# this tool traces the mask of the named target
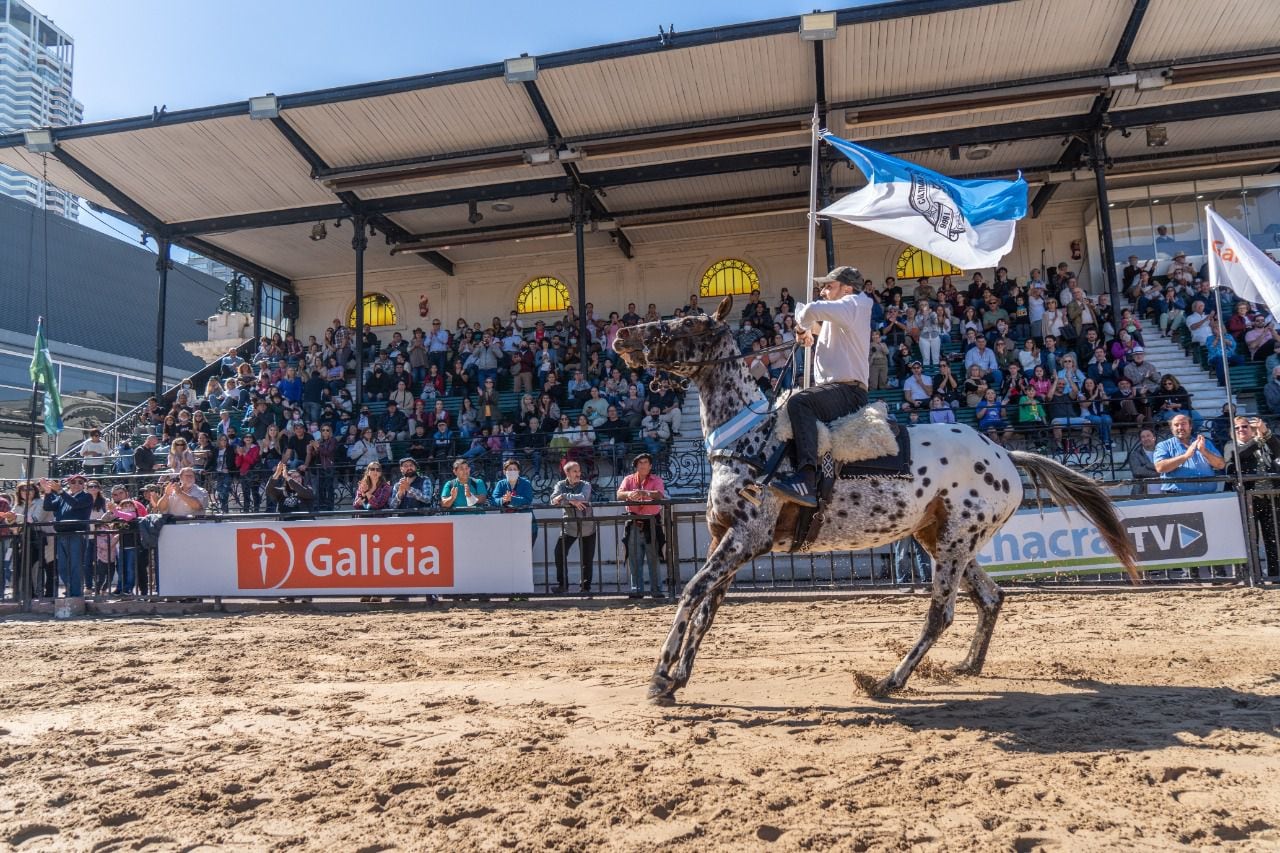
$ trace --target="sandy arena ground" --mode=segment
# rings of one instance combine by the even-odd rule
[[[908,692],[891,701],[871,701],[854,690],[854,670],[884,674],[921,625],[924,598],[727,602],[678,707],[660,709],[642,701],[654,654],[674,612],[671,606],[464,604],[429,611],[340,614],[274,612],[243,615],[0,621],[0,847],[71,850],[267,849],[380,850],[804,849],[1159,850],[1224,845],[1246,850],[1280,848],[1280,594],[1187,591],[1113,595],[1017,595],[1008,600],[984,677],[950,679],[940,665],[960,661],[975,622],[967,604]]]

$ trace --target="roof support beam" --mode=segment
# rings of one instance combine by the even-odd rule
[[[282,117],[277,116],[269,120],[279,133],[310,166],[313,180],[330,168],[323,158],[305,139],[299,132]],[[437,252],[422,253],[421,258],[450,276],[455,275],[453,262]],[[391,238],[395,238],[397,232],[404,234],[403,229],[382,215],[374,215],[369,218],[370,223],[380,229]],[[362,203],[356,193],[339,191],[334,194],[355,214],[362,212]]]
[[[1128,68],[1128,62],[1129,54],[1136,39],[1149,5],[1149,0],[1133,0],[1134,4],[1118,43],[1111,62],[1111,68],[1122,69]]]
[[[161,219],[133,200],[70,153],[61,148],[56,148],[52,155],[72,172],[106,197],[122,211],[132,218],[142,228],[158,236],[162,235],[165,229]]]
[[[272,270],[261,266],[234,253],[195,237],[186,237],[173,241],[178,245],[198,254],[224,264],[254,279],[258,279],[292,293],[294,289],[292,280]]]
[[[591,218],[597,221],[607,221],[610,217],[609,211],[597,194],[585,183],[581,172],[575,163],[561,163],[566,176],[572,181],[575,192],[575,221],[586,215],[586,211],[576,209],[584,205],[590,213]],[[562,136],[554,117],[541,93],[536,81],[529,80],[523,83],[524,89],[548,136],[548,144],[558,148],[562,142]],[[629,261],[634,257],[630,241],[618,228],[611,232],[614,243]]]

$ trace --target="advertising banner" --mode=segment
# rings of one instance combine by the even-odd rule
[[[1141,570],[1237,564],[1246,561],[1247,545],[1234,492],[1204,495],[1115,502],[1115,506],[1137,554]],[[977,556],[977,563],[994,578],[1065,573],[1092,574],[1109,572],[1122,569],[1091,522],[1078,513],[1046,504],[1043,514],[1034,509],[1017,512]]]
[[[533,592],[531,530],[527,513],[375,518],[349,518],[314,520],[179,523],[163,526],[159,538],[159,593],[165,596],[224,596],[228,597],[417,594],[496,594]]]

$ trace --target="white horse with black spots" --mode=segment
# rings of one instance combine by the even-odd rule
[[[977,565],[975,556],[1021,505],[1024,492],[1019,467],[1060,505],[1079,507],[1137,583],[1133,549],[1108,497],[1093,480],[1043,456],[1005,450],[968,426],[924,424],[909,429],[912,466],[909,478],[838,479],[824,511],[825,521],[810,551],[863,550],[914,536],[934,560],[931,603],[921,636],[895,669],[881,681],[859,677],[863,688],[876,697],[902,688],[925,654],[952,621],[958,589],[965,588],[979,611],[978,626],[967,656],[956,671],[969,674],[981,673],[1004,593]],[[688,682],[697,651],[735,574],[744,563],[770,551],[789,551],[794,535],[797,507],[780,501],[766,489],[757,504],[742,497],[741,490],[756,480],[760,471],[747,460],[768,458],[780,441],[770,417],[737,441],[731,454],[714,454],[706,515],[712,541],[704,564],[685,585],[671,629],[658,658],[648,695],[656,703],[669,704]],[[707,436],[749,406],[760,412],[769,405],[746,368],[726,318],[733,304],[730,296],[712,314],[648,323],[621,330],[614,347],[630,367],[654,367],[687,378],[700,389],[702,431]]]

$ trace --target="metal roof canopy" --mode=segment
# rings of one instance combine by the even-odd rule
[[[799,16],[659,36],[536,57],[537,79],[508,84],[502,63],[278,97],[278,117],[250,119],[248,101],[54,129],[57,151],[46,159],[26,151],[22,134],[0,136],[0,163],[49,181],[130,218],[149,231],[275,284],[352,271],[355,252],[307,239],[307,224],[364,217],[393,244],[416,247],[409,255],[369,247],[369,270],[426,262],[451,275],[454,261],[441,247],[455,241],[457,260],[473,260],[476,243],[570,221],[572,194],[583,192],[590,221],[607,224],[614,245],[630,258],[629,227],[650,229],[642,240],[708,233],[706,205],[733,204],[735,213],[790,209],[806,183],[790,173],[809,164],[807,117],[818,102],[831,130],[959,176],[1020,168],[1046,175],[1032,205],[1037,213],[1053,193],[1054,176],[1087,165],[1094,132],[1165,125],[1170,144],[1148,151],[1137,135],[1110,138],[1117,165],[1129,170],[1173,157],[1193,168],[1199,155],[1216,169],[1232,157],[1252,164],[1280,154],[1280,36],[1271,25],[1272,0],[905,0],[838,11],[834,40],[802,41]],[[1045,39],[1073,47],[1061,51],[1025,49]],[[483,221],[468,222],[470,203],[483,204]]]

